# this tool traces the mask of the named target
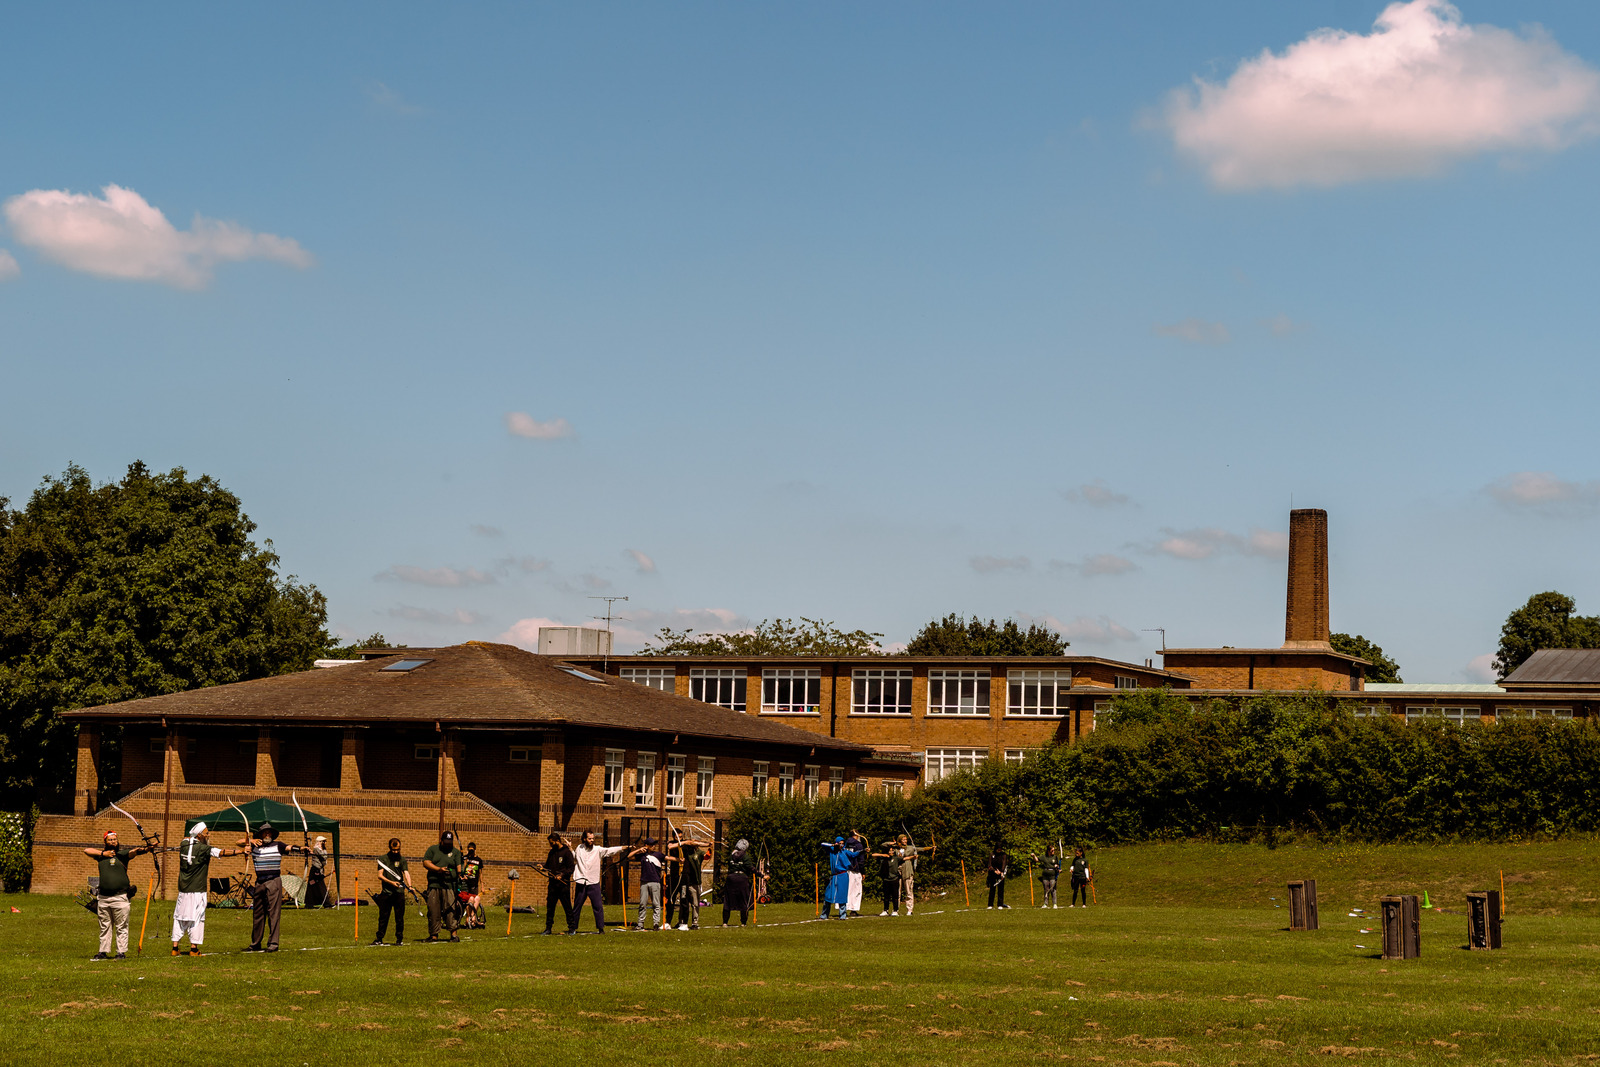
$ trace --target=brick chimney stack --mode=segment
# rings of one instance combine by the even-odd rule
[[[1286,638],[1283,648],[1329,649],[1329,590],[1326,511],[1319,509],[1297,509],[1291,511],[1290,522],[1286,615]]]

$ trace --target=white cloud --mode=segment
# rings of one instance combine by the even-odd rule
[[[1031,569],[1031,562],[1027,556],[1009,557],[998,557],[985,555],[973,557],[970,561],[972,569],[981,574],[986,574],[1007,571],[1023,572]]]
[[[1455,161],[1487,152],[1556,151],[1595,131],[1600,114],[1600,73],[1564,50],[1537,26],[1521,34],[1494,26],[1463,24],[1459,10],[1443,0],[1413,0],[1386,6],[1367,35],[1322,28],[1277,55],[1268,50],[1243,62],[1223,85],[1201,79],[1169,96],[1164,117],[1178,150],[1199,164],[1216,187],[1232,190],[1334,185],[1362,180],[1435,174]]]
[[[551,440],[571,437],[575,433],[566,418],[559,417],[552,420],[541,422],[522,412],[510,412],[505,417],[507,428],[511,435],[538,440]]]
[[[1470,659],[1462,670],[1462,674],[1472,682],[1477,683],[1492,683],[1498,681],[1498,674],[1494,667],[1495,653],[1490,652],[1481,654]]]
[[[1577,482],[1560,479],[1550,472],[1523,471],[1503,477],[1485,488],[1485,492],[1502,504],[1512,509],[1532,511],[1553,515],[1570,515],[1588,512],[1600,504],[1600,481]]]
[[[503,576],[514,570],[519,570],[525,573],[538,573],[548,570],[551,565],[550,561],[542,558],[530,556],[507,557],[496,560],[494,564],[494,570],[496,574]]]
[[[470,567],[461,569],[447,567],[427,568],[405,565],[395,565],[375,576],[376,580],[392,580],[428,586],[454,588],[495,583],[495,576]]]
[[[401,604],[390,608],[387,613],[393,617],[410,621],[447,624],[458,624],[469,625],[483,622],[483,615],[459,609],[447,612]]]
[[[597,591],[602,591],[611,587],[613,583],[609,580],[593,573],[586,572],[581,575],[580,579],[586,589]]]
[[[1263,324],[1274,337],[1286,337],[1303,331],[1308,328],[1307,324],[1296,321],[1286,314],[1280,314],[1269,319],[1263,320]]]
[[[627,549],[626,553],[634,562],[637,568],[637,574],[654,574],[657,570],[656,564],[650,556],[641,551],[634,549]]]
[[[8,250],[0,249],[0,282],[9,281],[19,277],[21,273],[20,267],[13,255]]]
[[[476,524],[472,524],[469,528],[471,532],[479,536],[494,538],[503,537],[503,532],[500,528],[488,525]]]
[[[1089,483],[1080,485],[1073,489],[1064,491],[1063,495],[1067,500],[1080,501],[1098,508],[1112,507],[1129,503],[1131,499],[1125,494],[1114,492],[1103,479],[1096,478]]]
[[[557,627],[573,625],[542,617],[533,617],[519,620],[497,637],[497,641],[518,646],[530,651],[538,651],[538,632],[541,627]]]
[[[748,632],[752,626],[748,618],[732,610],[715,608],[658,610],[640,608],[629,610],[627,619],[614,626],[615,641],[618,651],[642,648],[663,627],[679,630],[689,629],[697,633],[725,633]]]
[[[1137,565],[1130,560],[1114,554],[1104,553],[1087,557],[1081,562],[1072,566],[1085,576],[1114,575],[1126,573],[1138,569]]]
[[[1164,527],[1163,537],[1146,550],[1186,560],[1200,560],[1227,553],[1277,558],[1287,557],[1288,535],[1284,532],[1253,529],[1245,536],[1216,528],[1199,528],[1182,531]]]
[[[1097,617],[1079,616],[1069,622],[1065,622],[1051,615],[1046,615],[1036,620],[1054,629],[1074,644],[1104,644],[1137,641],[1138,635],[1126,627],[1103,615]],[[1030,617],[1024,617],[1024,621],[1035,621]]]
[[[1192,343],[1211,345],[1219,345],[1229,342],[1231,335],[1226,325],[1191,317],[1169,325],[1158,324],[1153,329],[1158,336],[1173,337]]]
[[[109,184],[100,198],[58,190],[34,190],[8,199],[3,208],[15,239],[64,267],[104,277],[157,282],[191,290],[205,287],[219,264],[260,259],[306,269],[314,259],[293,239],[250,231],[234,223],[195,216],[189,231],[177,230],[159,209],[146,202],[137,192]]]

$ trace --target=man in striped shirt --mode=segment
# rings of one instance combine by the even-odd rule
[[[276,830],[268,823],[262,823],[253,837],[239,842],[240,847],[248,847],[256,872],[256,883],[253,896],[252,943],[246,951],[277,952],[279,947],[279,924],[284,893],[280,877],[283,857],[287,854],[308,852],[304,847],[280,844]],[[266,938],[266,946],[262,944],[264,934]]]

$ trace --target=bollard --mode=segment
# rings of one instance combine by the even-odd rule
[[[1467,892],[1468,916],[1468,947],[1472,950],[1490,950],[1502,948],[1501,913],[1500,895],[1498,891]]]
[[[1420,899],[1416,894],[1380,897],[1382,913],[1383,959],[1396,960],[1417,958],[1421,956],[1420,933]]]
[[[1288,888],[1291,931],[1314,931],[1319,929],[1316,883],[1314,879],[1288,882]]]

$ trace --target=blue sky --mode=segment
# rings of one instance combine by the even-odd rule
[[[902,640],[947,611],[1054,621],[1084,653],[1140,660],[1160,645],[1273,645],[1282,641],[1283,536],[1291,503],[1330,510],[1334,626],[1379,641],[1415,681],[1476,681],[1508,610],[1551,587],[1600,612],[1600,484],[1592,433],[1600,8],[1572,2],[1417,2],[1385,16],[1381,3],[631,5],[452,9],[413,5],[12,12],[0,77],[13,106],[0,129],[1,493],[16,502],[71,461],[111,480],[132,460],[212,474],[239,494],[290,570],[328,593],[335,630],[420,644],[496,638],[604,612],[592,594],[628,595],[623,645],[663,625],[737,627],[765,617],[810,615]]]

